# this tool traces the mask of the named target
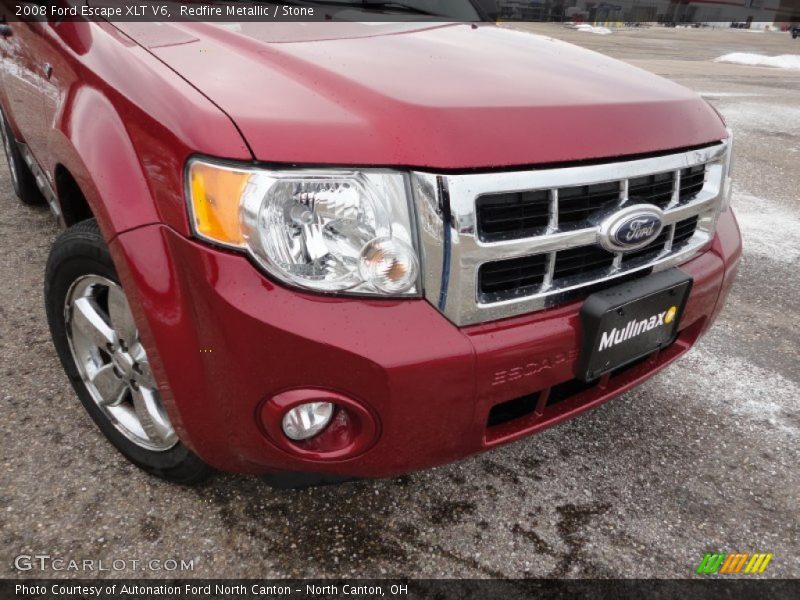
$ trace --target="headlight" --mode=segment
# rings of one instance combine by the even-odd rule
[[[401,296],[418,295],[420,270],[414,241],[405,174],[386,170],[271,170],[226,166],[195,159],[188,166],[190,217],[194,232],[200,238],[231,248],[247,251],[267,272],[289,284],[316,291]]]

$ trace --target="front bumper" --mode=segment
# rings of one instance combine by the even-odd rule
[[[449,462],[538,431],[604,402],[643,381],[687,351],[714,320],[730,289],[741,254],[741,239],[734,215],[729,211],[721,216],[711,249],[681,266],[695,280],[675,344],[644,361],[585,389],[573,381],[580,339],[579,301],[529,315],[458,329],[425,300],[346,299],[305,293],[280,287],[259,273],[245,258],[189,240],[162,225],[144,227],[117,236],[110,246],[128,294],[169,413],[184,443],[215,468],[248,473],[303,472],[372,477],[387,476]],[[359,454],[345,459],[321,460],[292,454],[270,440],[257,421],[264,400],[295,388],[320,388],[344,395],[364,405],[377,419],[376,443]],[[516,418],[496,419],[504,404]]]

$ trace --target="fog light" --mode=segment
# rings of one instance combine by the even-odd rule
[[[287,437],[295,441],[306,440],[320,433],[330,423],[334,410],[334,404],[327,402],[312,402],[299,405],[288,411],[282,419],[282,429]]]
[[[380,432],[378,417],[364,404],[352,398],[333,391],[316,388],[287,390],[268,398],[261,404],[256,417],[262,431],[268,440],[287,453],[311,461],[326,461],[350,459],[368,450],[378,439]]]

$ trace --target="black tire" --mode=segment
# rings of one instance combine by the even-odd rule
[[[209,466],[180,442],[167,451],[154,451],[143,448],[125,437],[109,420],[95,402],[80,375],[69,344],[64,306],[72,284],[84,275],[98,275],[119,284],[119,279],[112,261],[110,253],[94,219],[78,223],[63,233],[54,243],[48,259],[45,278],[45,299],[48,321],[53,341],[63,367],[84,407],[108,440],[131,462],[150,474],[171,482],[187,485],[196,485],[207,479],[213,472]]]
[[[4,115],[0,114],[3,140],[3,146],[12,180],[15,193],[22,203],[31,206],[40,206],[46,204],[46,200],[38,187],[34,176],[24,159],[19,149],[16,141]]]

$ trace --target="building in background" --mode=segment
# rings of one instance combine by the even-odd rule
[[[800,0],[781,0],[777,11],[776,22],[786,27],[793,25],[800,25]]]
[[[668,24],[704,23],[727,27],[733,24],[750,28],[764,28],[776,22],[786,23],[800,19],[800,0],[478,0],[488,12],[500,19],[542,21],[581,21],[614,24],[641,22],[656,22]]]

